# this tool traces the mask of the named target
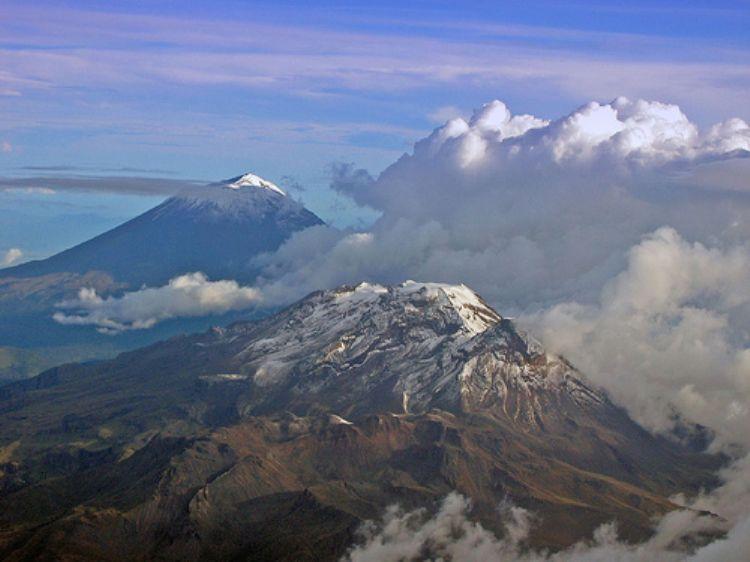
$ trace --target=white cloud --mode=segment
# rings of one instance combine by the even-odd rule
[[[473,191],[501,193],[544,188],[543,182],[557,184],[562,180],[567,180],[562,187],[570,188],[570,180],[593,180],[592,175],[607,172],[608,182],[595,187],[601,190],[609,184],[641,180],[639,173],[669,171],[667,164],[689,166],[708,160],[718,160],[750,154],[750,127],[739,118],[718,124],[702,134],[675,105],[619,98],[608,104],[589,103],[560,119],[550,122],[528,115],[512,115],[502,102],[494,101],[475,112],[471,120],[453,119],[416,144],[414,154],[403,158],[383,174],[374,188],[359,193],[359,201],[378,208],[388,209],[404,200],[395,193],[404,190],[404,180],[422,176],[423,181],[416,181],[408,193],[434,197],[444,190],[463,191],[465,195],[474,195]]]
[[[595,382],[603,386],[640,422],[653,430],[664,431],[673,427],[675,411],[694,423],[699,423],[714,430],[721,443],[741,443],[750,449],[750,338],[750,247],[745,244],[722,249],[687,242],[671,228],[662,228],[647,237],[629,252],[627,268],[604,286],[597,304],[587,305],[574,302],[561,303],[526,320],[550,348],[565,355]]]
[[[33,195],[53,195],[57,192],[53,189],[45,187],[5,187],[7,188],[2,188],[2,192],[9,193],[19,193]]]
[[[60,303],[59,307],[72,312],[56,312],[53,317],[58,323],[72,325],[94,325],[102,333],[116,333],[126,330],[151,328],[158,322],[177,317],[201,316],[245,309],[255,305],[261,300],[261,294],[257,289],[239,286],[234,280],[209,281],[204,274],[197,272],[174,277],[165,287],[145,288],[138,291],[126,293],[122,296],[102,298],[92,288],[81,288],[77,299]]]
[[[590,541],[581,542],[557,553],[540,552],[524,548],[524,542],[534,524],[534,515],[521,507],[503,506],[500,513],[505,527],[504,537],[500,538],[470,518],[471,503],[458,493],[451,493],[443,501],[438,511],[431,517],[422,509],[406,513],[397,506],[389,507],[380,522],[366,522],[359,531],[359,543],[342,558],[342,562],[407,562],[419,560],[452,560],[464,562],[504,561],[509,562],[650,562],[657,560],[664,562],[717,562],[727,560],[741,560],[750,550],[747,521],[732,530],[726,538],[691,552],[679,548],[681,538],[711,528],[711,518],[689,511],[675,512],[664,518],[657,526],[653,537],[642,544],[629,544],[618,539],[616,525],[611,522],[598,528]]]
[[[565,354],[593,381],[604,388],[638,421],[654,431],[665,432],[674,427],[676,417],[707,427],[714,436],[711,449],[722,449],[734,457],[734,462],[720,474],[724,483],[717,489],[686,502],[688,507],[721,515],[732,527],[727,538],[701,550],[691,560],[730,560],[750,557],[750,543],[746,537],[750,519],[750,382],[750,250],[747,241],[720,248],[685,241],[673,228],[660,228],[629,251],[627,268],[604,286],[597,304],[561,303],[542,312],[522,319],[552,351]],[[670,515],[660,525],[671,525],[678,530],[697,522],[694,511]]]
[[[388,509],[379,525],[369,521],[359,530],[364,543],[352,549],[344,559],[349,562],[394,562],[416,560],[455,560],[468,561],[507,560],[519,554],[519,542],[526,537],[530,528],[529,513],[521,508],[513,507],[508,508],[506,528],[508,540],[500,540],[479,524],[471,522],[466,516],[471,504],[466,498],[456,493],[451,493],[443,501],[438,512],[432,517],[428,517],[424,509],[405,513],[396,505]]]
[[[17,248],[9,248],[5,253],[0,261],[0,267],[7,267],[12,265],[16,263],[23,258],[24,253],[21,249]]]
[[[530,26],[490,25],[485,21],[422,18],[405,33],[353,32],[325,26],[318,30],[309,26],[275,25],[253,18],[231,21],[202,16],[200,20],[119,13],[116,21],[104,13],[62,10],[52,16],[31,7],[13,12],[23,32],[14,33],[17,42],[36,47],[5,51],[5,69],[0,89],[16,92],[74,85],[88,88],[144,83],[152,90],[166,84],[225,84],[237,87],[282,90],[301,96],[335,96],[346,90],[400,92],[406,89],[449,88],[456,92],[493,88],[522,92],[534,88],[535,99],[580,99],[583,95],[607,98],[621,91],[633,96],[663,95],[701,105],[721,114],[729,107],[744,107],[747,78],[746,51],[709,42],[629,34]],[[144,51],[142,41],[152,39],[173,46],[165,52]],[[102,34],[87,36],[86,45],[80,44],[81,17]],[[46,20],[59,31],[52,46],[48,35],[40,32]],[[101,39],[116,32],[123,42],[115,51]],[[454,29],[453,38],[446,41],[432,31]],[[222,44],[232,55],[214,50],[212,46]],[[269,45],[268,36],[277,39]],[[201,28],[199,36],[191,30]]]
[[[9,153],[13,151],[13,145],[8,141],[2,141],[0,144],[0,150],[4,153]]]
[[[470,120],[453,119],[416,144],[413,153],[402,157],[375,179],[351,166],[338,168],[332,185],[337,191],[382,214],[371,230],[371,243],[355,247],[332,235],[309,258],[292,250],[302,244],[297,237],[270,260],[275,292],[287,291],[290,299],[314,289],[362,279],[389,282],[412,278],[468,283],[504,311],[514,313],[532,306],[545,306],[573,296],[595,299],[604,283],[624,267],[626,251],[645,234],[667,224],[691,239],[750,240],[750,182],[735,173],[739,164],[750,163],[750,126],[734,119],[701,132],[675,105],[618,99],[609,104],[590,103],[551,123],[529,115],[512,115],[503,102],[491,102],[476,112]]]
[[[439,107],[427,114],[427,116],[430,121],[437,123],[443,123],[452,119],[462,117],[464,113],[461,109],[451,105]]]

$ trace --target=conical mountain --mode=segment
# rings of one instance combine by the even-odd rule
[[[58,303],[76,297],[81,288],[92,288],[104,297],[149,286],[162,286],[175,276],[191,272],[203,272],[210,280],[231,279],[251,284],[258,272],[251,262],[258,254],[274,251],[295,232],[317,225],[323,225],[323,221],[273,183],[254,174],[249,173],[219,183],[188,188],[148,211],[117,227],[83,243],[45,259],[0,270],[0,315],[6,320],[0,324],[0,352],[5,345],[28,349],[37,363],[51,365],[68,360],[71,355],[88,358],[110,353],[113,345],[122,349],[153,342],[173,334],[197,330],[226,319],[179,319],[146,332],[121,335],[115,342],[87,327],[62,326],[52,320]],[[0,367],[0,380],[14,374]],[[32,355],[41,347],[40,355]]]
[[[176,275],[191,271],[201,271],[213,278],[250,278],[253,272],[249,262],[257,254],[277,249],[293,232],[324,223],[317,216],[289,197],[274,183],[249,173],[217,184],[188,188],[154,208],[117,227],[83,243],[43,260],[30,262],[0,271],[0,277],[33,277],[62,272],[82,274],[92,271],[103,272],[113,277],[115,281],[137,288],[143,285],[161,285]]]

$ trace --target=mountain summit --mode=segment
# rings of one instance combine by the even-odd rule
[[[172,198],[175,204],[183,203],[192,208],[202,208],[214,214],[219,218],[234,220],[243,218],[263,219],[264,216],[273,215],[277,221],[284,221],[297,216],[305,211],[301,204],[288,197],[286,193],[277,185],[254,174],[249,173],[211,185],[186,188]]]
[[[337,560],[347,549],[360,522],[380,516],[387,506],[427,507],[454,490],[472,498],[475,516],[495,532],[502,532],[496,506],[509,500],[538,514],[530,544],[557,549],[589,536],[598,525],[615,520],[622,535],[632,540],[648,537],[654,517],[677,507],[669,498],[679,492],[693,493],[715,483],[711,475],[719,460],[644,431],[564,359],[545,352],[541,345],[487,305],[480,296],[464,285],[408,282],[393,286],[362,284],[317,292],[273,316],[172,339],[96,364],[62,366],[32,379],[0,388],[0,448],[5,458],[0,475],[0,558],[91,559],[190,559]]]
[[[612,408],[605,396],[587,386],[573,368],[562,359],[545,353],[540,344],[495,312],[480,296],[464,285],[407,282],[389,287],[366,283],[313,294],[298,305],[277,316],[255,324],[230,328],[228,340],[245,343],[221,369],[251,377],[256,389],[245,409],[264,408],[265,399],[284,400],[284,408],[304,414],[312,406],[326,406],[345,416],[386,410],[401,413],[425,412],[435,408],[457,411],[493,410],[530,425],[545,425],[563,409],[594,410]]]
[[[232,189],[237,190],[248,187],[254,187],[278,193],[283,196],[286,196],[285,192],[282,190],[275,184],[252,173],[246,173],[246,174],[227,180],[226,187]]]

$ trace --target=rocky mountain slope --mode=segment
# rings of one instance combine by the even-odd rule
[[[379,516],[390,503],[429,507],[453,489],[473,498],[476,518],[500,533],[496,505],[509,499],[539,515],[531,543],[556,549],[587,536],[601,523],[617,519],[626,538],[641,539],[650,532],[653,517],[676,507],[667,499],[676,492],[692,493],[712,483],[719,460],[647,433],[562,358],[551,355],[466,287],[408,282],[394,287],[363,284],[314,294],[274,316],[163,342],[98,364],[64,366],[0,389],[0,555],[5,559],[155,559],[335,560],[348,548],[361,521]]]

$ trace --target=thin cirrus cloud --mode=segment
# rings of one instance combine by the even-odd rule
[[[469,42],[455,44],[428,38],[390,37],[388,41],[376,34],[355,35],[298,28],[287,41],[277,40],[264,53],[256,52],[257,45],[227,44],[228,52],[217,52],[189,42],[191,38],[175,37],[177,51],[145,51],[135,43],[130,49],[84,48],[51,51],[34,49],[3,50],[7,71],[4,79],[7,87],[45,90],[68,86],[101,87],[107,85],[129,86],[136,89],[145,84],[230,85],[248,89],[283,90],[300,95],[324,95],[333,89],[394,92],[423,88],[427,85],[474,84],[491,81],[527,84],[531,81],[541,81],[573,95],[611,96],[614,88],[636,95],[666,95],[679,101],[687,90],[705,105],[739,99],[749,71],[740,60],[721,62],[617,59],[617,64],[572,49],[565,58],[550,61],[548,49],[501,44],[481,45]],[[252,36],[283,36],[285,32],[277,28],[250,23],[243,24],[242,34]],[[221,29],[231,35],[233,24],[222,24]],[[35,81],[26,76],[30,70],[44,81]],[[176,26],[186,22],[165,20],[164,25]],[[320,45],[336,46],[335,50],[321,49]]]
[[[50,195],[60,191],[156,196],[165,196],[172,195],[186,188],[207,183],[199,180],[185,180],[157,177],[111,176],[75,175],[55,175],[50,174],[22,178],[0,177],[0,192],[17,193],[33,193]],[[54,171],[54,167],[46,167],[45,170]]]
[[[235,18],[211,7],[199,12],[128,6],[110,10],[97,3],[81,8],[12,2],[6,7],[13,25],[2,25],[0,89],[17,95],[0,97],[4,118],[2,135],[19,147],[7,156],[16,165],[63,161],[74,164],[100,160],[115,168],[120,161],[148,162],[154,167],[175,167],[181,171],[173,177],[222,177],[226,170],[243,169],[251,155],[253,167],[277,177],[293,175],[306,185],[320,183],[321,189],[308,191],[311,201],[321,192],[318,210],[325,216],[332,196],[322,188],[320,169],[333,158],[357,161],[376,171],[388,165],[438,120],[455,115],[499,92],[518,106],[549,117],[587,99],[610,99],[617,95],[666,99],[682,104],[701,122],[725,119],[733,108],[745,112],[746,85],[750,79],[746,44],[707,37],[630,34],[617,31],[620,14],[605,21],[605,31],[585,29],[586,17],[566,28],[501,22],[501,15],[467,10],[455,14],[429,10],[417,20],[409,10],[340,7],[327,10],[277,5],[263,9],[237,4]],[[743,17],[734,13],[715,20],[730,26]]]
[[[65,87],[100,89],[115,86],[134,90],[172,85],[226,86],[304,96],[339,96],[347,92],[400,92],[428,87],[528,85],[549,86],[556,95],[606,97],[622,92],[635,96],[659,95],[720,111],[730,101],[741,101],[749,74],[744,44],[720,48],[700,38],[686,42],[684,38],[488,22],[477,17],[456,19],[429,17],[416,21],[400,15],[387,18],[377,13],[346,13],[347,20],[360,23],[356,32],[341,26],[341,14],[307,22],[303,12],[286,15],[282,8],[234,20],[209,15],[158,15],[71,9],[50,11],[18,5],[11,6],[15,24],[5,35],[7,47],[2,50],[5,71],[0,78],[0,85],[11,92],[64,92]],[[156,42],[169,48],[153,48]],[[441,38],[433,32],[439,25]]]

